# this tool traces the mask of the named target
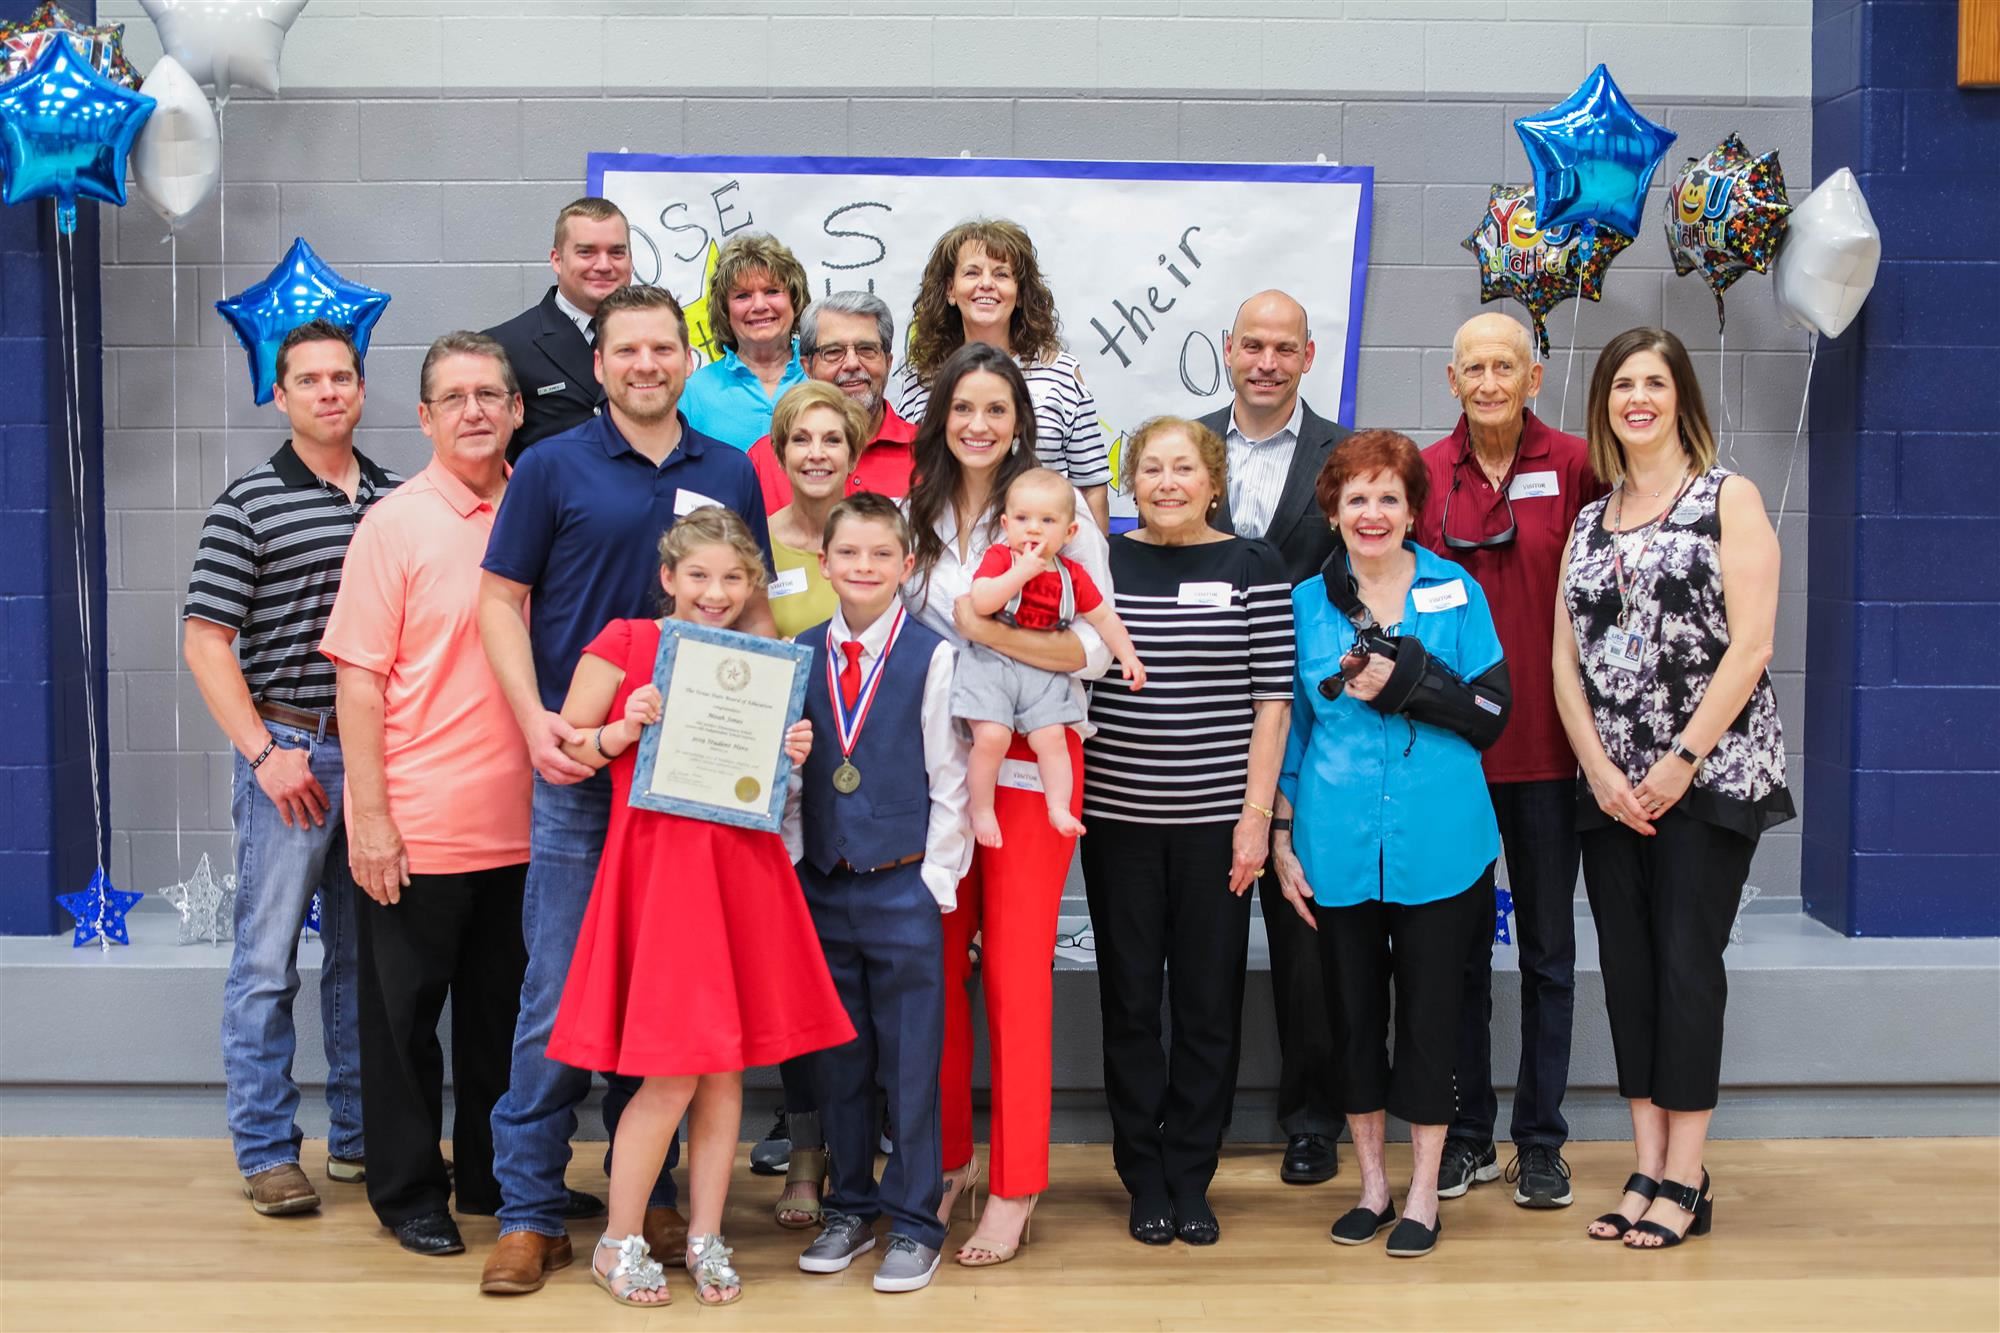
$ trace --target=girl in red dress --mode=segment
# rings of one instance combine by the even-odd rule
[[[593,769],[611,765],[614,795],[607,839],[549,1045],[550,1057],[574,1066],[644,1079],[621,1120],[611,1175],[608,1230],[592,1256],[595,1279],[621,1304],[665,1304],[665,1272],[640,1235],[648,1195],[684,1113],[689,1117],[690,1228],[685,1262],[704,1305],[738,1300],[742,1286],[718,1233],[741,1124],[741,1072],[848,1042],[855,1035],[835,991],[789,856],[779,835],[633,808],[628,803],[640,731],[660,718],[661,696],[652,679],[664,621],[615,620],[585,649],[561,714],[581,735],[564,750]],[[741,519],[721,507],[703,507],[679,521],[661,541],[661,579],[673,619],[716,628],[730,628],[764,580],[764,560]],[[801,720],[786,733],[785,750],[796,766],[811,749],[811,725]]]

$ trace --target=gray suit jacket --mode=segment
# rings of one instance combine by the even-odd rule
[[[1318,573],[1334,546],[1333,534],[1315,499],[1315,484],[1326,459],[1340,440],[1352,433],[1348,429],[1318,415],[1307,404],[1303,409],[1299,440],[1277,506],[1263,539],[1277,549],[1294,586]],[[1226,437],[1233,403],[1199,420],[1219,437]],[[1220,531],[1235,532],[1226,491],[1210,522]]]

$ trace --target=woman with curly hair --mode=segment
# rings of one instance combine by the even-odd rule
[[[788,247],[766,232],[744,232],[730,239],[720,250],[707,293],[710,327],[723,353],[688,378],[679,407],[696,431],[746,451],[769,432],[775,403],[784,392],[807,378],[793,347],[799,318],[812,300],[805,268]]]
[[[968,343],[985,343],[1012,356],[1024,375],[1033,400],[1040,464],[1064,475],[1081,491],[1100,530],[1109,531],[1108,486],[1111,475],[1107,446],[1099,426],[1094,396],[1083,380],[1079,362],[1062,348],[1054,299],[1042,275],[1033,242],[1019,224],[1003,219],[975,219],[957,225],[938,239],[925,265],[914,307],[907,356],[889,391],[898,413],[921,426],[934,375],[953,354]]]

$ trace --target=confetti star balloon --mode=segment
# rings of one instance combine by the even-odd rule
[[[1776,150],[1753,158],[1733,132],[1703,157],[1690,160],[1674,182],[1665,205],[1666,236],[1677,275],[1699,271],[1716,296],[1719,329],[1724,319],[1723,293],[1745,272],[1768,272],[1777,255],[1791,210]]]
[[[163,47],[200,84],[214,89],[218,104],[226,102],[234,85],[276,95],[280,90],[280,62],[286,34],[304,8],[307,0],[141,0],[141,6],[158,29]]]
[[[125,921],[126,914],[144,898],[143,894],[115,890],[103,868],[95,870],[87,889],[57,896],[56,902],[75,919],[72,947],[80,947],[97,938],[103,948],[110,944],[129,945],[130,941]]]
[[[0,201],[8,205],[45,197],[56,200],[58,226],[64,234],[75,232],[77,198],[87,197],[122,206],[126,200],[125,180],[128,155],[155,103],[152,97],[131,91],[104,77],[87,61],[67,34],[57,34],[20,76],[0,86]]]
[[[372,330],[390,302],[390,295],[347,280],[326,264],[303,238],[298,238],[280,264],[264,279],[236,295],[215,303],[218,310],[232,326],[248,357],[256,404],[273,401],[278,350],[286,334],[297,326],[322,318],[348,330],[364,360]]]
[[[1773,272],[1773,292],[1786,321],[1828,337],[1838,337],[1854,320],[1875,284],[1881,256],[1881,237],[1855,176],[1843,166],[1793,207]]]
[[[0,24],[0,83],[15,77],[30,65],[57,33],[67,33],[85,58],[102,74],[130,90],[141,88],[140,76],[123,52],[124,24],[115,22],[92,26],[81,24],[52,0],[45,0],[25,22]]]
[[[1479,264],[1482,303],[1505,299],[1516,299],[1529,310],[1542,356],[1550,355],[1545,318],[1561,302],[1577,295],[1593,301],[1601,300],[1605,272],[1612,258],[1632,243],[1631,237],[1594,223],[1548,228],[1538,226],[1534,191],[1529,187],[1494,185],[1489,192],[1489,204],[1474,232],[1461,243]]]
[[[1567,100],[1546,111],[1514,121],[1532,170],[1544,227],[1555,227],[1596,220],[1632,237],[1639,233],[1646,191],[1675,134],[1636,113],[1602,63]]]

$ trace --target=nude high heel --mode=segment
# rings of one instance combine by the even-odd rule
[[[973,1268],[999,1265],[1011,1261],[1021,1247],[1025,1247],[1031,1240],[1032,1218],[1040,1196],[1038,1192],[1028,1196],[1028,1214],[1023,1223],[1019,1245],[1005,1245],[976,1233],[960,1250],[956,1260],[960,1265]],[[968,1253],[973,1253],[977,1257],[967,1258]]]

